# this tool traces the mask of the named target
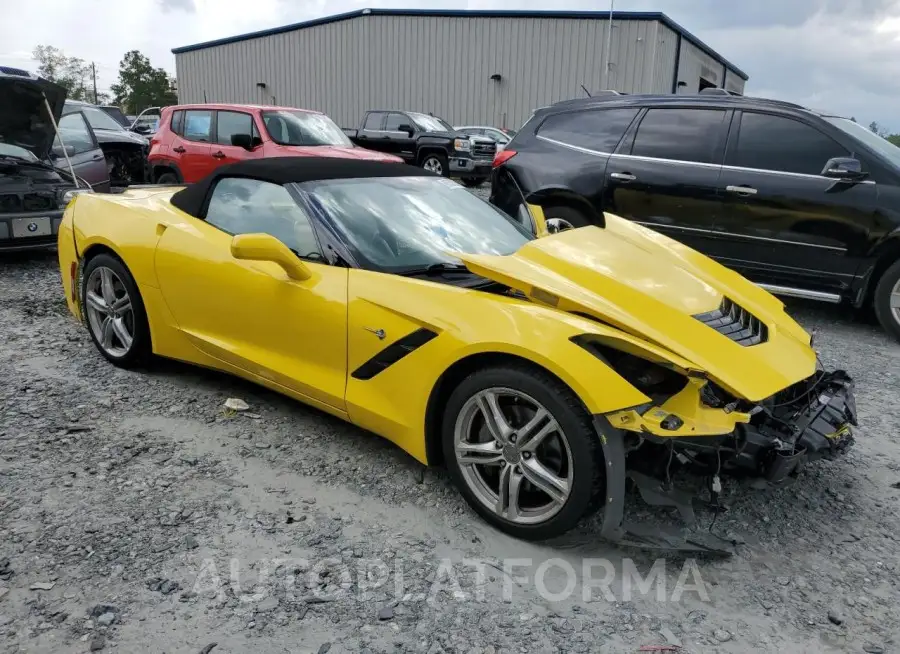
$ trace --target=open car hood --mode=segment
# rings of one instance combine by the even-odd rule
[[[21,70],[23,74],[0,72],[0,140],[25,148],[41,159],[45,159],[49,153],[55,137],[55,130],[44,103],[45,95],[53,113],[53,120],[58,122],[61,116],[67,92],[64,87]]]
[[[817,359],[808,334],[785,312],[782,302],[736,273],[672,239],[615,216],[606,213],[606,228],[588,227],[565,231],[529,242],[516,253],[506,256],[456,254],[471,271],[525,293],[531,300],[602,322],[674,353],[735,395],[751,401],[759,401],[815,373]],[[750,345],[738,343],[701,320],[722,307],[724,299],[727,308],[738,307],[765,325],[762,342]]]

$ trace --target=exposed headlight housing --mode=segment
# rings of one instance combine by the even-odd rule
[[[454,146],[455,150],[460,151],[471,151],[471,141],[467,139],[454,139]]]
[[[58,201],[60,209],[64,209],[78,194],[93,193],[92,189],[88,188],[86,189],[71,189],[60,193]]]

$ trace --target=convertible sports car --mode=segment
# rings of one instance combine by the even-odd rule
[[[350,160],[289,158],[253,160],[219,168],[205,180],[188,187],[141,187],[116,195],[80,195],[67,207],[59,233],[59,255],[68,307],[84,323],[99,352],[115,365],[136,366],[158,355],[230,372],[285,394],[386,437],[424,464],[445,464],[466,501],[486,520],[516,537],[544,540],[567,531],[592,509],[603,508],[602,536],[646,546],[692,547],[690,537],[648,532],[622,519],[628,479],[649,503],[674,506],[691,517],[691,501],[668,482],[680,467],[708,475],[713,499],[721,489],[720,473],[745,472],[771,484],[785,483],[808,461],[842,452],[852,443],[851,427],[856,421],[851,379],[842,371],[824,372],[806,332],[784,312],[783,303],[733,272],[669,238],[607,213],[599,225],[548,235],[542,211],[524,198],[519,216],[509,217],[454,182],[410,166]]]

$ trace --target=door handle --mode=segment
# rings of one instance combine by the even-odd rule
[[[212,153],[212,157],[218,159],[222,159],[226,156],[223,152],[219,151],[213,154]]]
[[[609,178],[626,183],[636,181],[636,176],[632,174],[628,173],[611,173]]]
[[[93,156],[92,155],[92,160],[95,161],[99,161],[104,159],[104,155],[102,154],[97,154]]]
[[[366,135],[358,135],[358,138],[361,140],[367,140],[368,138],[368,136]]]
[[[746,185],[737,186],[733,185],[728,185],[725,190],[730,193],[735,193],[735,194],[748,196],[757,194],[757,189],[751,187]]]
[[[186,152],[185,148],[181,146],[178,146],[173,148],[173,152],[179,153],[180,154]]]

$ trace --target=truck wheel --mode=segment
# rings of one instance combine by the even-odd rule
[[[446,155],[439,153],[429,153],[424,158],[421,165],[422,168],[431,172],[444,176],[448,175],[449,165]]]
[[[174,173],[170,172],[164,172],[158,176],[157,181],[158,184],[172,184],[174,185],[179,183],[177,177]]]
[[[900,260],[887,269],[880,279],[876,287],[873,300],[874,309],[880,323],[891,336],[900,341]]]
[[[557,205],[553,206],[548,206],[543,208],[548,230],[550,233],[554,233],[571,229],[587,226],[589,223],[586,217],[579,211],[570,207]]]
[[[460,179],[464,186],[468,188],[476,188],[481,186],[486,180],[486,178],[481,178],[465,177]]]

